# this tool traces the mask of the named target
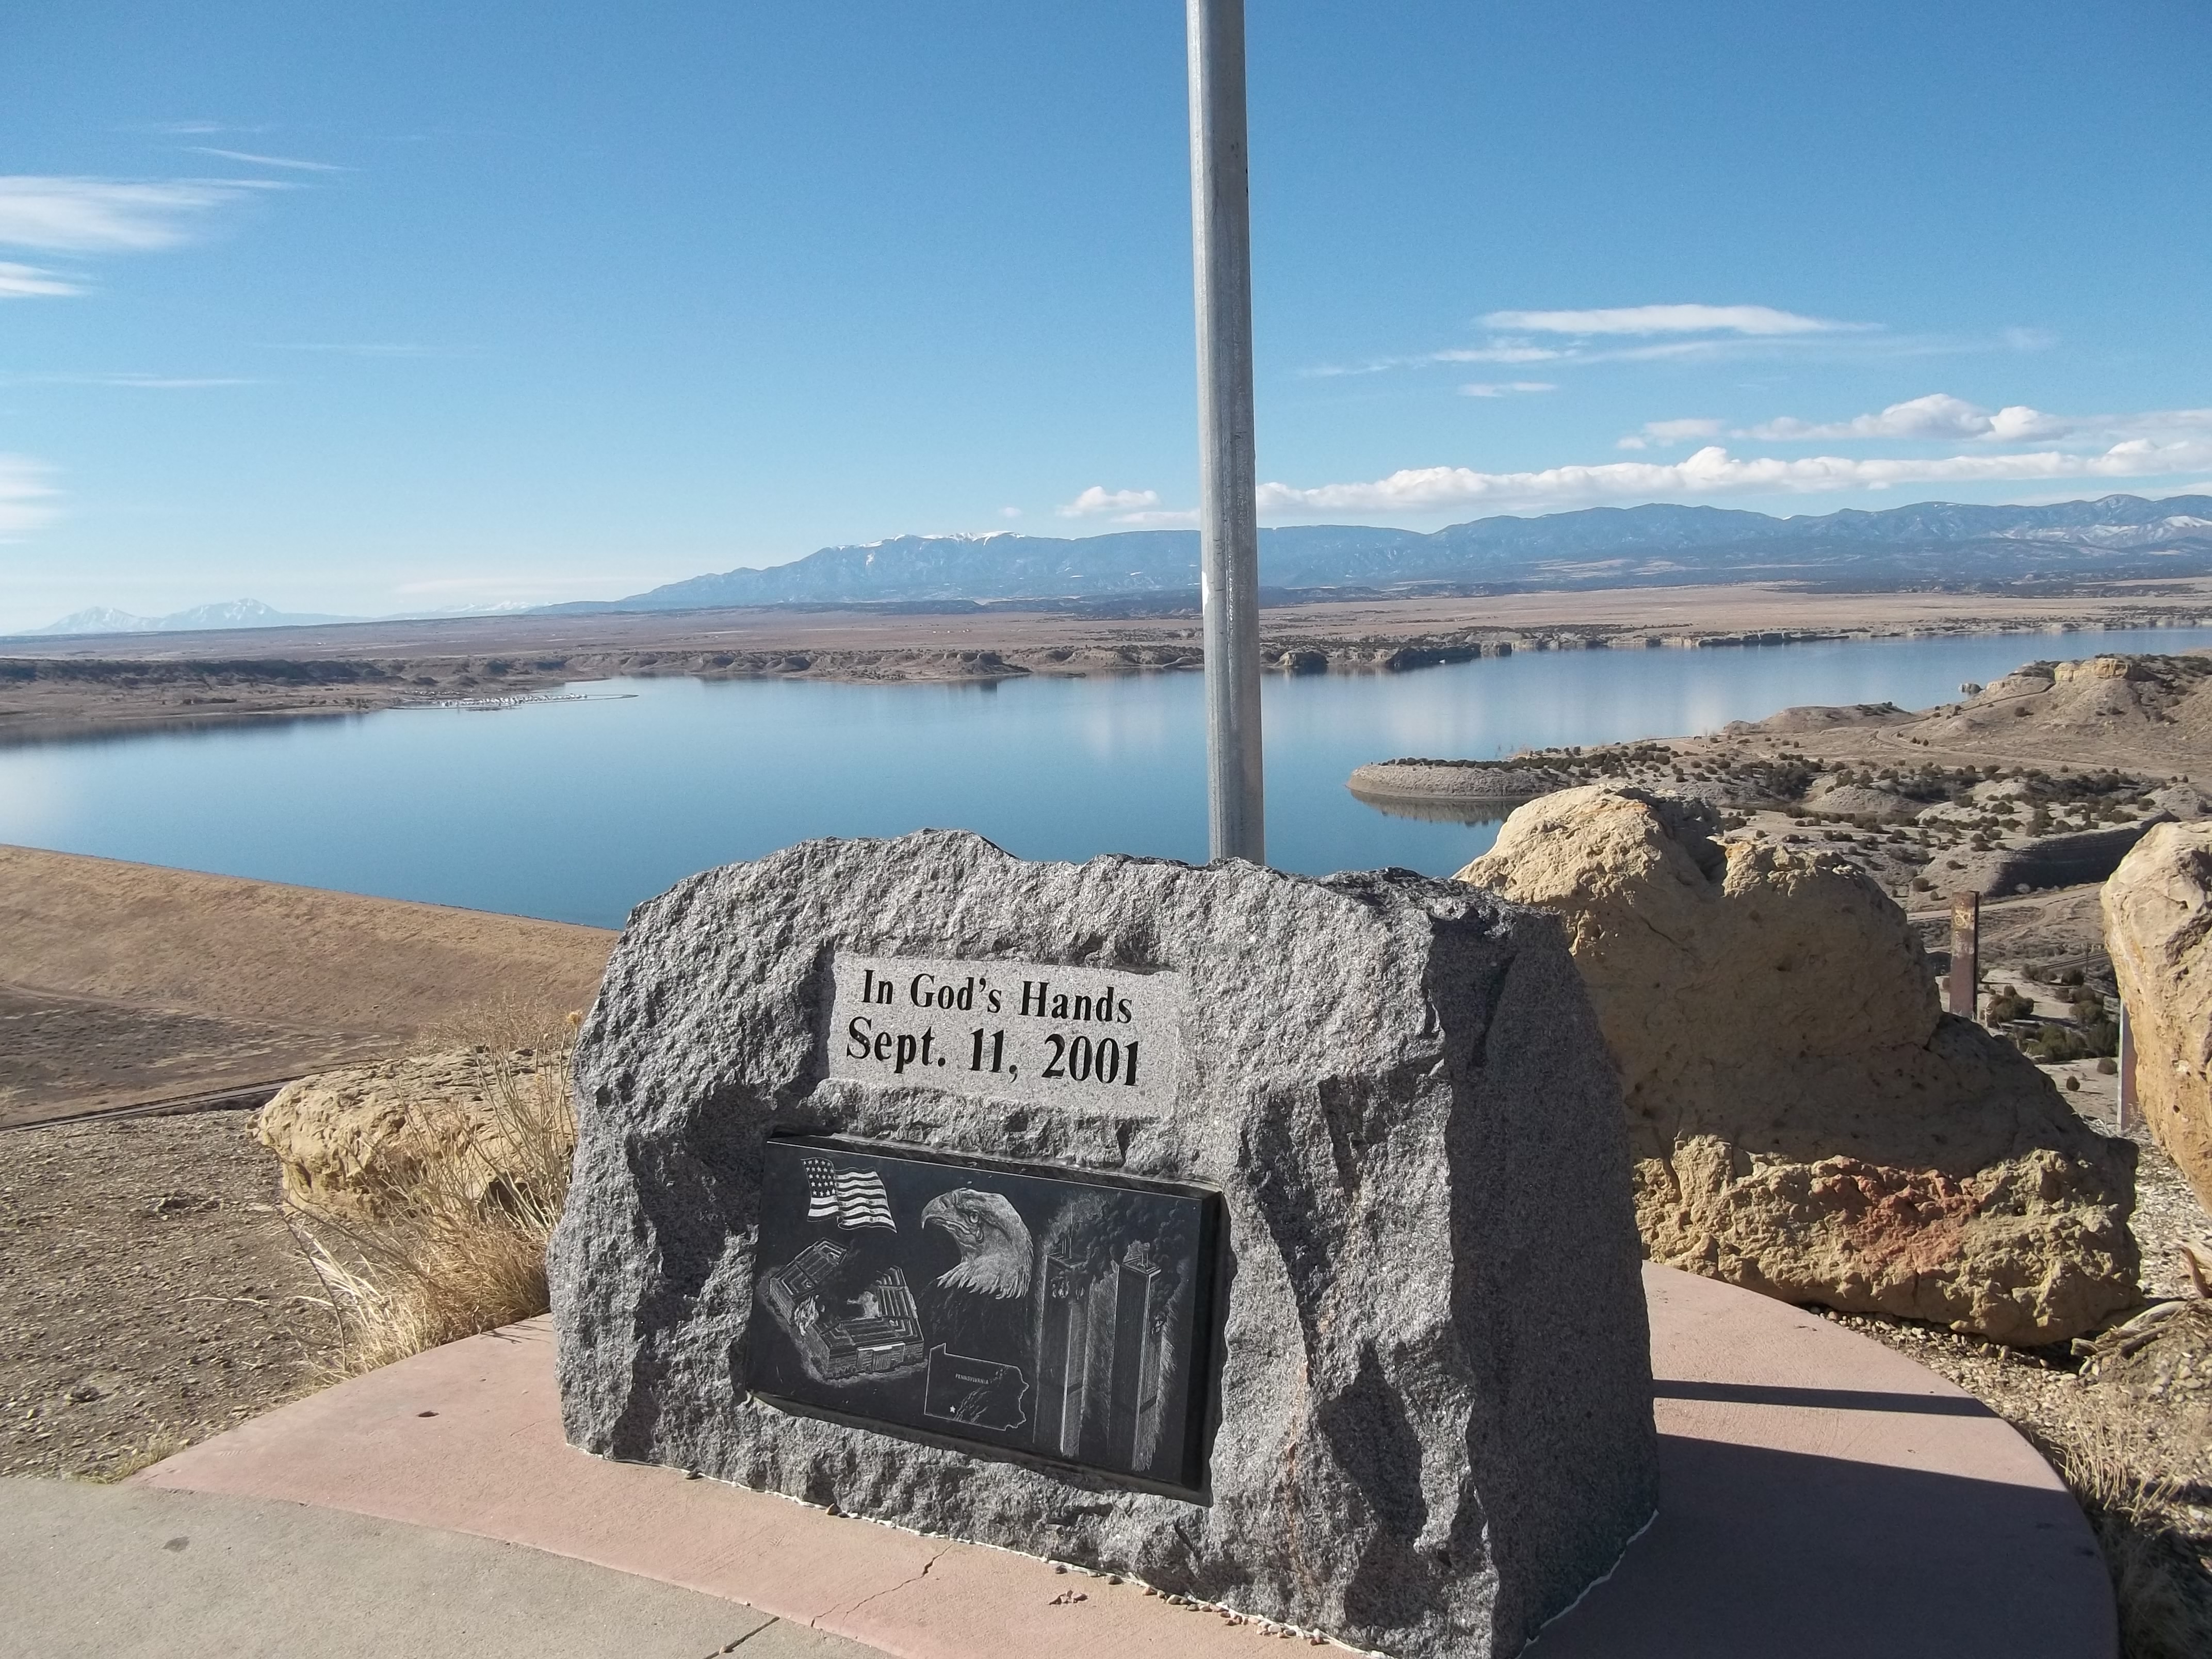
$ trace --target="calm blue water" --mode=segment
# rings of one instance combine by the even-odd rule
[[[488,713],[423,710],[0,749],[0,841],[373,894],[606,925],[687,873],[813,836],[893,835],[922,825],[969,827],[1021,856],[1067,860],[1119,850],[1201,860],[1206,856],[1201,678],[1177,672],[1121,679],[1014,681],[994,688],[650,680],[576,688],[635,695]],[[1395,864],[1446,875],[1492,844],[1497,828],[1387,816],[1350,796],[1344,781],[1355,764],[1401,755],[1493,758],[1522,747],[1699,732],[1793,704],[1881,701],[1925,707],[2033,659],[2212,646],[2212,628],[1735,649],[1539,653],[1395,676],[1271,678],[1265,687],[1270,862],[1307,873]]]

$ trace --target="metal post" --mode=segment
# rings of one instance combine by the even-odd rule
[[[1960,892],[1953,896],[1951,915],[1951,950],[1948,1000],[1949,1013],[1964,1018],[1976,1018],[1978,1012],[1978,892]]]
[[[1200,459],[1201,580],[1208,727],[1210,854],[1264,863],[1264,796],[1260,697],[1260,658],[1243,0],[1187,0]]]
[[[2131,1024],[2124,999],[2119,1012],[2117,1066],[2116,1113],[2116,1129],[2123,1133],[2126,1131],[2131,1109],[2141,1115],[2136,1093],[2135,1048]]]

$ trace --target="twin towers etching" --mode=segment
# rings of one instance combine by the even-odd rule
[[[890,1154],[871,1146],[808,1136],[778,1136],[766,1143],[754,1311],[745,1364],[754,1392],[774,1402],[1183,1490],[1201,1486],[1214,1231],[1213,1200],[1193,1188],[1036,1174],[963,1161]]]

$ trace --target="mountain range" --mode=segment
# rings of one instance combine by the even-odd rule
[[[1428,533],[1367,526],[1290,526],[1261,532],[1261,585],[1278,589],[1431,590],[1471,586],[1584,587],[1784,580],[1884,585],[2212,573],[2212,496],[2112,497],[2033,507],[1923,503],[1880,512],[1852,510],[1783,519],[1747,511],[1661,504],[1479,520]],[[826,548],[787,564],[698,576],[618,599],[546,607],[556,611],[686,610],[783,604],[1038,599],[1192,592],[1199,584],[1197,532],[1156,529],[1065,539],[1012,534],[902,537],[866,544]]]
[[[264,628],[330,623],[357,619],[345,617],[282,612],[259,601],[247,599],[206,605],[156,617],[140,617],[110,606],[97,606],[81,611],[31,632],[40,635],[97,635]]]
[[[1981,506],[1929,501],[1875,513],[1855,509],[1784,519],[1742,510],[1664,504],[1583,509],[1530,518],[1494,516],[1426,532],[1358,526],[1289,526],[1261,532],[1261,580],[1268,589],[1378,593],[1511,588],[1563,589],[1787,580],[1837,587],[2212,574],[2212,495],[2180,495],[2156,501],[2118,495],[2045,506]],[[905,536],[864,544],[827,547],[785,564],[696,576],[622,599],[540,606],[534,614],[680,611],[782,605],[1055,600],[1194,595],[1199,585],[1199,537],[1194,530],[1146,530],[1063,538],[1016,534]],[[283,612],[246,599],[148,618],[103,606],[81,611],[35,631],[45,635],[283,627],[364,619]]]

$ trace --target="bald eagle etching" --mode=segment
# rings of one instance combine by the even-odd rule
[[[1000,1194],[963,1187],[938,1195],[924,1207],[920,1218],[923,1230],[934,1225],[947,1233],[961,1253],[961,1261],[936,1278],[938,1286],[1000,1300],[1018,1299],[1028,1295],[1032,1278],[1033,1245],[1028,1229],[1011,1202]]]

